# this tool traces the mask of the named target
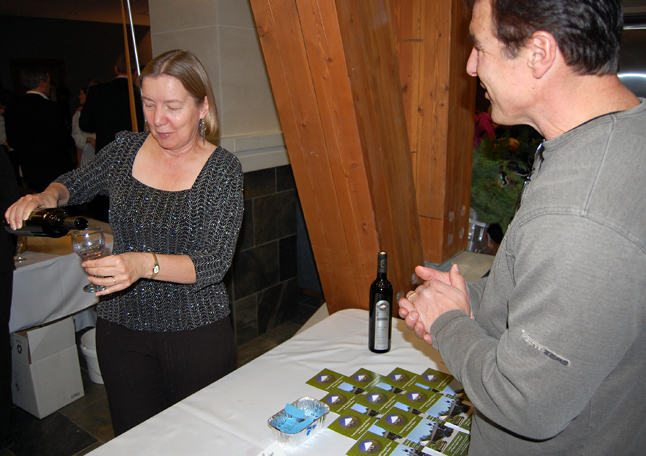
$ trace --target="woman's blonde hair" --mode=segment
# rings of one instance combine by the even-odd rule
[[[206,135],[213,135],[217,131],[218,125],[217,111],[212,88],[207,72],[197,57],[192,53],[188,51],[176,50],[172,50],[159,55],[148,63],[139,75],[138,82],[140,89],[144,78],[165,75],[173,76],[178,79],[186,90],[192,95],[198,104],[202,102],[205,96],[208,100],[209,110],[204,119]]]

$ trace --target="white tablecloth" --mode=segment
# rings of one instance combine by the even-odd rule
[[[430,367],[447,372],[437,351],[415,337],[400,320],[393,320],[392,350],[385,354],[374,354],[368,350],[368,312],[357,308],[338,312],[213,384],[93,451],[91,456],[120,455],[218,455],[257,456],[274,442],[275,438],[267,424],[268,418],[296,399],[306,396],[322,399],[327,393],[305,383],[326,367],[343,375],[351,375],[361,367],[385,375],[398,367],[420,374]],[[340,456],[345,454],[355,442],[328,429],[324,429],[297,448],[285,450],[288,455]],[[326,426],[332,421],[329,417]]]
[[[28,250],[23,255],[27,260],[17,264],[17,268],[14,272],[13,291],[10,325],[10,333],[49,322],[81,311],[98,303],[94,294],[85,292],[81,289],[89,282],[85,271],[81,266],[81,259],[72,251],[70,234],[63,237],[54,239],[33,237],[28,237]],[[102,227],[106,235],[106,248],[111,251],[112,247],[112,236],[109,224],[91,220],[89,225]]]

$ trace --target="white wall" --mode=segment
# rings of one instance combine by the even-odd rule
[[[190,50],[200,59],[210,76],[216,99],[220,125],[218,139],[221,145],[238,156],[246,172],[289,164],[284,144],[284,140],[250,6],[248,0],[149,0],[152,48],[153,57],[172,49]]]

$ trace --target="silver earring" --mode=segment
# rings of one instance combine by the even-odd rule
[[[199,122],[198,127],[200,135],[203,141],[203,145],[205,145],[205,134],[206,126],[205,124],[204,119],[200,119]]]

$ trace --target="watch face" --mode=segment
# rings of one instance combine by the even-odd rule
[[[159,265],[155,265],[153,268],[153,273],[156,274],[159,272]]]

